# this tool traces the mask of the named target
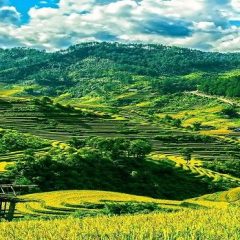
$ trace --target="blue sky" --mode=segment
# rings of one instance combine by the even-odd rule
[[[48,1],[50,0],[45,1],[33,0],[9,0],[9,1],[8,5],[16,7],[17,11],[21,13],[21,21],[22,23],[26,23],[29,19],[28,11],[33,7],[40,7],[38,8],[45,7],[57,7],[58,0],[52,0]]]
[[[126,43],[130,42],[145,43],[155,43],[193,48],[208,51],[220,51],[224,52],[233,51],[240,51],[240,0],[124,0],[0,0],[0,47],[4,48],[20,46],[44,49],[51,51],[66,48],[70,45],[88,41],[117,41]]]

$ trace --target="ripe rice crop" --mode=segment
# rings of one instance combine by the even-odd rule
[[[181,209],[180,204],[182,203],[179,201],[154,199],[154,198],[139,196],[127,194],[112,192],[88,190],[71,190],[66,191],[57,191],[53,192],[30,194],[21,197],[30,202],[17,203],[17,210],[19,214],[20,212],[23,216],[30,215],[36,215],[36,216],[53,214],[56,215],[61,215],[79,210],[84,210],[87,205],[92,204],[102,204],[105,202],[129,202],[150,203],[154,203],[159,204],[162,208]]]
[[[46,221],[42,220],[35,220],[6,223],[0,223],[0,239],[5,240],[62,240],[103,240],[108,239],[115,240],[173,240],[180,239],[185,240],[189,239],[208,240],[240,240],[240,229],[239,224],[240,208],[227,208],[229,209],[189,210],[173,213],[163,213],[144,215],[138,215],[134,216],[130,215],[124,216],[86,218],[82,219],[71,218]]]

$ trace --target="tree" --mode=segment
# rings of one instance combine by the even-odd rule
[[[122,138],[108,138],[94,137],[87,140],[87,144],[92,147],[93,147],[100,150],[102,154],[111,159],[114,160],[127,157],[129,155],[129,151],[130,141],[126,139]]]
[[[46,105],[51,104],[49,105],[53,104],[53,100],[50,98],[45,96],[41,98],[41,104]]]
[[[181,127],[182,121],[179,119],[174,119],[173,122],[173,126],[178,127],[178,128]]]
[[[187,164],[189,164],[192,158],[192,150],[188,148],[184,148],[182,151],[182,155],[184,159],[185,161],[186,159]]]
[[[131,141],[130,146],[130,151],[129,149],[130,154],[131,154],[138,159],[144,159],[145,156],[151,152],[152,148],[152,146],[149,141],[137,139],[138,140],[135,140]]]
[[[68,142],[71,146],[78,149],[79,148],[84,147],[86,143],[85,140],[77,138],[78,137],[72,137]]]
[[[237,107],[231,106],[224,108],[222,111],[223,114],[231,118],[234,118],[239,116],[238,112],[236,108]]]
[[[194,122],[193,125],[193,130],[195,131],[199,131],[201,128],[201,123],[199,122]]]

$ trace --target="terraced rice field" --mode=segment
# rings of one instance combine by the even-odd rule
[[[163,154],[176,155],[184,148],[192,148],[194,157],[203,160],[213,160],[217,159],[224,160],[228,160],[233,155],[240,156],[239,151],[234,149],[236,145],[218,140],[209,143],[201,142],[193,142],[185,141],[183,137],[191,136],[193,133],[183,129],[179,129],[162,124],[152,124],[146,122],[133,121],[137,116],[131,117],[131,114],[138,114],[135,112],[128,112],[128,116],[123,116],[121,121],[118,115],[118,118],[83,117],[81,113],[75,112],[70,113],[62,111],[56,111],[46,112],[42,111],[40,107],[35,105],[32,101],[17,99],[0,99],[0,127],[17,130],[28,133],[55,141],[65,142],[69,139],[74,136],[81,138],[85,138],[91,136],[114,137],[137,138],[145,138],[150,140],[153,144],[153,150]],[[183,139],[178,143],[154,140],[154,136],[178,136]],[[6,157],[0,155],[0,161],[7,161],[11,159],[10,155],[13,154],[12,158],[18,158],[18,154],[9,153]]]
[[[166,200],[162,200],[139,196],[113,192],[99,191],[71,190],[73,191],[58,191],[45,193],[31,194],[20,197],[28,202],[18,203],[16,215],[21,216],[44,217],[57,217],[70,215],[76,212],[80,212],[81,214],[88,215],[100,214],[106,206],[105,203],[116,203],[120,204],[125,203],[137,203],[141,204],[146,203],[153,203],[158,204],[160,208],[164,211],[176,211],[185,208],[182,206],[180,201]]]
[[[239,208],[229,208],[225,209],[212,209],[190,210],[173,213],[163,213],[120,216],[107,216],[79,219],[73,218],[49,220],[50,221],[39,220],[23,221],[8,223],[0,223],[0,238],[4,240],[14,240],[18,239],[31,240],[35,239],[50,240],[57,240],[61,239],[68,240],[97,240],[95,239],[107,240],[111,239],[122,240],[130,239],[143,240],[149,239],[150,240],[163,239],[161,240],[179,239],[218,240],[216,239],[227,240],[238,240],[240,236],[239,227]]]
[[[214,202],[224,202],[229,204],[234,205],[240,206],[240,187],[236,188],[234,188],[227,191],[215,193],[214,194],[210,194],[202,196],[203,197],[196,198],[196,200],[204,200]]]
[[[167,158],[172,161],[176,163],[176,166],[186,171],[190,172],[194,174],[198,177],[205,177],[214,182],[224,181],[224,182],[233,187],[235,187],[240,186],[240,179],[227,174],[223,174],[207,169],[202,167],[202,162],[198,160],[194,159],[193,158],[189,164],[185,163],[187,162],[183,159],[183,157],[175,155],[171,155],[159,154],[154,153],[149,156],[154,160],[160,161]]]
[[[27,202],[18,203],[17,206],[16,217],[45,217],[49,218],[64,217],[80,213],[82,217],[103,215],[106,208],[106,204],[116,203],[120,205],[124,203],[147,204],[151,203],[160,206],[158,211],[165,212],[169,212],[184,211],[188,209],[217,208],[227,208],[233,205],[240,204],[240,188],[235,188],[228,191],[211,194],[192,199],[188,199],[183,201],[167,200],[156,199],[152,198],[120,193],[114,192],[87,190],[78,190],[58,191],[25,195],[21,197]]]

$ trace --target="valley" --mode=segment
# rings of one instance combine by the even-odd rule
[[[66,50],[52,53],[21,48],[0,51],[0,184],[35,185],[34,189],[22,191],[18,197],[23,200],[17,204],[13,223],[0,223],[0,239],[11,235],[10,239],[37,239],[45,232],[45,239],[58,239],[53,235],[54,230],[71,226],[72,230],[67,237],[59,233],[62,239],[236,239],[240,236],[237,228],[238,222],[240,194],[240,107],[239,68],[240,58],[238,54],[218,54],[158,45],[131,45],[103,43],[86,43],[70,47]],[[34,232],[29,230],[37,225],[41,226]],[[191,225],[195,218],[202,218],[195,224]],[[227,227],[226,233],[220,230]],[[213,227],[217,234],[214,238]],[[209,227],[205,228],[210,218]],[[222,222],[217,224],[219,217]],[[133,224],[133,231],[129,226]]]

